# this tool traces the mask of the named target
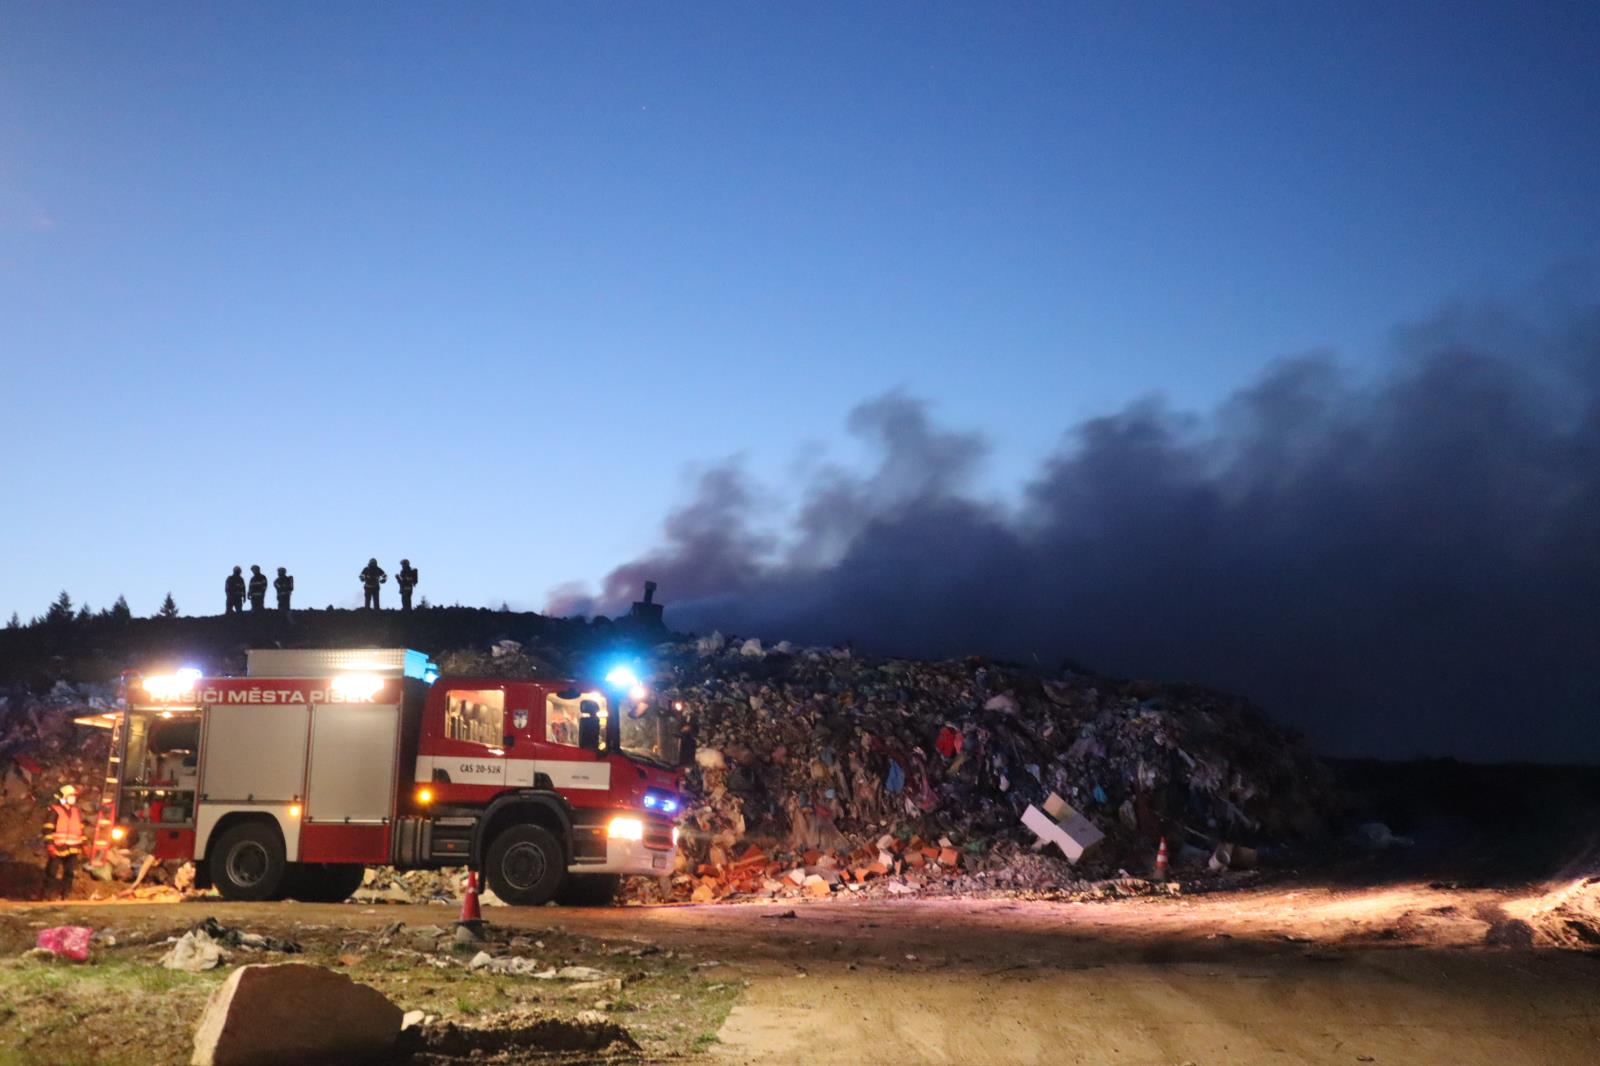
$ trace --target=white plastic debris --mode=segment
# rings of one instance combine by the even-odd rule
[[[1046,802],[1047,810],[1042,810],[1030,804],[1021,819],[1023,825],[1035,833],[1042,842],[1055,844],[1070,863],[1076,863],[1084,853],[1104,839],[1104,834],[1088,819],[1069,805],[1053,792]]]
[[[228,961],[230,955],[203,930],[192,930],[185,933],[161,959],[162,967],[196,973],[212,969]]]

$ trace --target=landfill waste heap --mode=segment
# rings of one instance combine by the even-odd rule
[[[674,705],[686,721],[685,792],[678,868],[661,879],[635,879],[623,892],[633,902],[793,896],[1049,892],[1082,895],[1127,894],[1148,888],[1159,839],[1169,842],[1174,877],[1227,867],[1231,854],[1259,857],[1321,833],[1332,796],[1330,777],[1298,737],[1272,724],[1242,698],[1191,685],[1117,680],[1068,672],[1053,675],[983,659],[932,661],[864,657],[844,648],[800,648],[713,636],[654,646],[635,663],[661,705]],[[15,689],[0,698],[0,895],[31,895],[43,862],[37,836],[52,795],[63,782],[84,786],[90,803],[105,766],[107,732],[71,724],[73,717],[115,705],[115,685],[59,682],[43,697]],[[77,894],[127,893],[158,898],[192,892],[193,868],[148,862],[143,840],[132,839],[78,881]],[[484,652],[465,650],[440,656],[452,672],[538,676],[571,667],[560,650],[501,643]],[[1028,807],[1048,807],[1054,793],[1106,835],[1072,865],[1021,824]],[[463,872],[373,870],[356,898],[367,902],[459,899]]]
[[[41,832],[50,803],[63,783],[79,787],[86,801],[83,810],[86,825],[93,827],[96,789],[106,774],[109,732],[73,725],[74,716],[114,708],[116,685],[77,686],[58,681],[44,696],[31,696],[18,689],[0,695],[0,897],[32,896],[41,886],[44,857]],[[124,881],[137,876],[132,851],[119,847],[98,873],[109,880],[119,870]],[[79,876],[75,894],[87,893],[91,877]],[[169,871],[157,870],[153,882],[167,879]]]
[[[1063,674],[1055,677],[982,659],[935,662],[861,657],[844,648],[764,647],[758,639],[728,641],[715,634],[694,642],[659,646],[644,666],[658,697],[681,708],[693,740],[678,870],[664,884],[636,883],[636,897],[707,900],[747,895],[829,895],[845,889],[874,894],[1088,888],[1089,883],[1151,873],[1159,839],[1168,838],[1177,864],[1225,866],[1234,848],[1253,857],[1321,833],[1332,792],[1329,777],[1301,739],[1267,721],[1247,700],[1195,686]],[[1094,823],[1106,838],[1069,868],[1054,850],[1035,856],[1036,838],[1019,821],[1030,805],[1046,806],[1053,792]]]

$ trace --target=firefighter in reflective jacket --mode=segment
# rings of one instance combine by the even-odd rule
[[[402,559],[399,571],[396,576],[403,611],[410,611],[412,607],[412,592],[419,580],[419,571],[412,567],[408,559]]]
[[[249,580],[248,593],[252,612],[264,610],[265,599],[268,587],[268,580],[262,571],[259,565],[251,565],[252,575]]]
[[[294,578],[286,573],[286,567],[278,567],[277,575],[273,582],[273,587],[276,593],[278,608],[286,618],[290,611],[290,603],[294,585]]]
[[[43,895],[48,897],[56,883],[60,885],[60,898],[65,899],[69,895],[76,867],[85,841],[83,819],[77,804],[77,788],[68,784],[61,787],[47,814],[43,829],[48,856],[45,867]]]
[[[364,591],[364,608],[378,609],[380,605],[379,601],[380,585],[387,581],[387,574],[378,565],[375,556],[360,573]]]
[[[245,594],[245,583],[240,566],[234,566],[232,573],[225,581],[225,613],[242,613]]]

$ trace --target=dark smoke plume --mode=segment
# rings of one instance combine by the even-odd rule
[[[734,463],[706,473],[692,502],[668,518],[661,548],[610,573],[597,600],[556,606],[620,613],[647,577],[659,581],[675,628],[820,642],[852,641],[870,651],[929,656],[987,653],[1057,665],[1066,657],[1108,674],[1195,680],[1247,693],[1330,753],[1600,760],[1600,307],[1588,306],[1541,325],[1506,312],[1448,313],[1400,332],[1395,358],[1380,375],[1356,375],[1324,354],[1279,361],[1209,414],[1175,412],[1153,398],[1073,427],[1013,508],[985,500],[973,491],[986,451],[982,437],[938,429],[923,404],[896,392],[861,405],[848,423],[880,456],[873,471],[828,468],[812,480],[789,519],[775,523]]]

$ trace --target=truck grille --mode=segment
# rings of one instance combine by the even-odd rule
[[[646,847],[657,849],[666,849],[672,847],[672,825],[651,819],[646,819],[645,824],[643,842]]]

